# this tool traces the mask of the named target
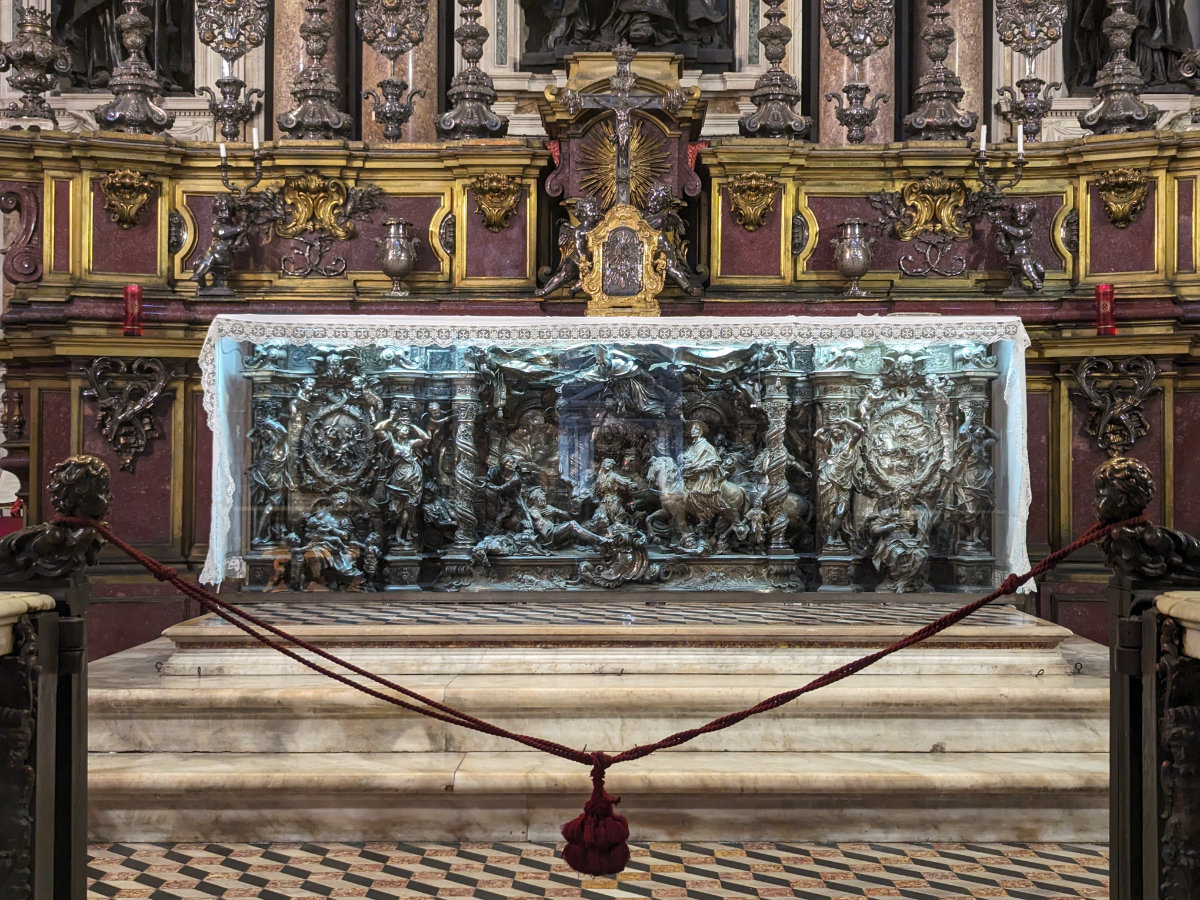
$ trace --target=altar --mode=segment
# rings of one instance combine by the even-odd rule
[[[254,591],[527,590],[751,591],[771,589],[903,593],[987,588],[1028,567],[1024,534],[1030,494],[1025,440],[1024,327],[1015,317],[550,319],[405,317],[333,318],[232,315],[214,319],[201,355],[206,411],[214,433],[212,526],[204,581],[231,579]]]

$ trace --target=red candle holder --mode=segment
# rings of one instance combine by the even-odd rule
[[[124,290],[124,335],[129,336],[142,336],[142,304],[143,290],[140,285],[132,284],[126,286]]]
[[[1115,318],[1115,308],[1114,287],[1110,284],[1100,284],[1095,287],[1096,315],[1096,327],[1097,335],[1104,336],[1111,336],[1118,334]]]

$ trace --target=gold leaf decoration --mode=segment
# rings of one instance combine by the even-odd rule
[[[901,192],[902,199],[907,208],[904,220],[897,222],[895,228],[897,237],[903,241],[910,241],[923,234],[945,234],[958,241],[967,240],[972,236],[973,230],[971,223],[962,219],[963,208],[967,195],[967,187],[961,178],[949,178],[940,172],[934,172],[925,178],[905,184]]]
[[[476,200],[476,212],[482,215],[485,227],[491,232],[500,232],[509,226],[523,192],[522,182],[514,176],[492,173],[476,176],[470,185]]]
[[[328,233],[338,240],[346,240],[354,236],[356,229],[352,222],[342,220],[340,213],[347,199],[348,194],[346,185],[335,179],[327,179],[315,171],[309,170],[300,175],[287,178],[282,188],[282,196],[290,212],[288,220],[275,226],[276,233],[282,238],[291,238],[305,232],[318,231]]]
[[[111,220],[123,230],[128,230],[137,225],[150,197],[156,188],[157,184],[138,171],[128,169],[120,169],[109,174],[100,181],[101,192],[105,199],[104,208]]]
[[[1130,226],[1138,214],[1144,210],[1149,186],[1149,180],[1146,172],[1130,168],[1116,168],[1102,173],[1095,182],[1097,191],[1103,202],[1106,215],[1115,228],[1124,229]]]
[[[593,127],[582,144],[579,155],[580,185],[583,194],[598,197],[604,210],[610,207],[616,200],[616,164],[617,142],[613,120],[609,117]],[[641,208],[650,189],[670,173],[670,153],[663,142],[649,131],[644,122],[639,122],[630,132],[630,184],[632,204]]]
[[[760,227],[771,210],[780,185],[775,179],[761,172],[752,172],[735,176],[729,183],[727,188],[736,220],[743,227],[748,231],[753,231]]]

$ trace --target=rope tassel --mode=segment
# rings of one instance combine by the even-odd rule
[[[614,807],[621,799],[610,795],[604,789],[605,772],[611,760],[603,754],[597,752],[591,773],[593,792],[580,815],[563,826],[561,832],[567,843],[563,851],[563,858],[572,869],[583,874],[597,876],[617,874],[624,869],[631,857],[627,841],[630,833],[626,818],[614,812]]]

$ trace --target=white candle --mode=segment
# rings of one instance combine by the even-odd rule
[[[981,154],[986,153],[987,147],[987,128],[986,124],[981,126],[979,144],[979,151]]]
[[[257,128],[252,128],[252,143],[254,152],[259,150],[259,133]]]
[[[1021,123],[1017,123],[1016,127],[1017,139],[1017,149],[1018,157],[1024,157],[1024,130]]]
[[[227,157],[227,152],[226,145],[223,141],[220,145],[219,150],[220,157],[223,163]]]

